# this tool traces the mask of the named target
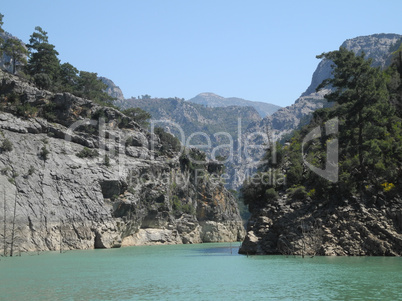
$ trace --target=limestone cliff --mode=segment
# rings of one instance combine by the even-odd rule
[[[252,216],[248,222],[247,235],[239,252],[243,254],[272,254],[297,255],[362,256],[366,255],[375,256],[402,256],[402,199],[386,200],[380,196],[376,202],[363,202],[357,198],[335,202],[323,202],[313,201],[309,198],[299,199],[289,197],[284,193],[280,198],[267,204],[254,207]]]
[[[348,163],[354,148],[359,148],[358,144],[353,144],[356,137],[344,134],[356,130],[350,122],[354,114],[361,114],[363,108],[371,107],[368,98],[364,93],[363,103],[355,105],[356,111],[349,115],[342,103],[322,111],[297,133],[275,153],[271,150],[265,153],[271,160],[261,164],[256,182],[252,178],[243,185],[243,195],[252,215],[248,222],[246,237],[240,249],[241,254],[277,254],[311,256],[317,255],[370,256],[402,256],[402,201],[400,181],[401,161],[398,156],[399,151],[393,152],[389,149],[376,148],[375,156],[363,155],[358,167]],[[355,52],[364,51],[374,59],[371,65],[385,67],[391,52],[389,47],[402,36],[394,35],[375,35],[346,41],[343,46]],[[370,125],[383,118],[400,130],[399,112],[388,99],[374,96],[376,104],[383,101],[384,107],[376,116],[359,122],[359,126],[364,123]],[[363,144],[371,146],[364,151],[371,152],[374,139],[386,145],[385,137],[390,137],[395,149],[399,150],[400,134],[386,132],[376,137],[371,127],[366,133]],[[395,176],[383,176],[380,171],[366,161],[373,160],[378,167],[382,158],[388,155],[396,162],[384,164],[384,170],[388,173],[395,172]],[[330,73],[322,69],[313,75],[314,87]],[[282,175],[282,183],[274,183],[264,180],[273,174]],[[355,70],[360,70],[357,63],[355,69],[350,68],[352,76],[342,78],[345,82],[357,78]],[[311,94],[300,97],[293,107],[299,107]],[[345,85],[341,86],[347,93],[354,90]],[[363,174],[358,168],[370,170],[370,174]],[[331,116],[335,122],[331,123],[324,116]],[[326,63],[329,68],[328,62],[322,61],[319,68],[323,68]],[[285,123],[280,126],[286,130],[290,129]],[[289,119],[288,124],[295,124],[295,119]],[[325,121],[325,137],[321,131]],[[330,173],[336,174],[336,178],[327,177]],[[390,94],[397,88],[388,87]],[[368,88],[363,84],[358,91]],[[361,97],[360,93],[354,93],[354,97]],[[273,118],[270,126],[275,127]],[[325,170],[327,176],[319,172]],[[355,178],[349,174],[360,175]],[[400,74],[396,74],[396,78],[400,79]],[[362,76],[367,75],[362,71]]]
[[[312,77],[311,84],[292,105],[280,109],[259,121],[252,123],[243,132],[243,141],[252,141],[251,144],[260,145],[263,143],[268,143],[268,139],[263,140],[260,134],[255,135],[255,133],[267,133],[271,142],[282,139],[286,139],[292,132],[308,122],[313,112],[324,107],[328,107],[332,105],[326,101],[324,97],[331,90],[327,89],[320,90],[317,94],[315,90],[320,83],[331,76],[332,69],[330,60],[322,60],[318,65]],[[402,38],[402,35],[394,34],[373,34],[375,35],[363,36],[346,40],[341,46],[358,53],[364,52],[368,58],[372,58],[374,66],[385,67],[389,63],[390,51],[390,47]],[[236,188],[240,187],[247,176],[252,174],[256,170],[265,151],[261,149],[247,159],[237,162],[236,170],[237,176],[234,178],[232,186]]]
[[[165,127],[167,131],[177,136],[184,143],[190,145],[199,146],[210,158],[219,155],[228,158],[233,154],[233,160],[227,160],[226,166],[227,180],[227,187],[232,188],[238,188],[237,179],[238,160],[237,156],[242,154],[232,153],[237,151],[238,146],[242,144],[241,138],[241,134],[250,123],[258,123],[261,119],[257,111],[252,106],[244,107],[237,106],[219,107],[206,107],[202,105],[176,98],[158,99],[139,99],[131,98],[117,103],[121,108],[138,107],[148,112],[152,115],[151,121],[157,126]],[[229,144],[233,144],[231,148],[227,147]]]
[[[273,138],[277,139],[283,137],[299,127],[301,121],[311,115],[312,112],[327,105],[324,95],[330,90],[323,90],[318,93],[315,90],[320,83],[331,76],[332,68],[331,66],[332,62],[327,60],[322,60],[313,74],[311,84],[301,96],[292,105],[280,109],[272,115],[266,117],[259,123],[254,125],[256,128],[269,130]],[[384,67],[387,65],[390,54],[390,47],[402,38],[402,35],[394,34],[373,34],[375,35],[363,36],[347,40],[340,46],[358,53],[364,52],[367,58],[373,59],[373,66]]]
[[[130,119],[115,109],[100,106],[88,100],[76,97],[68,93],[53,93],[38,89],[12,75],[0,72],[1,111],[0,116],[1,141],[0,168],[0,219],[2,227],[0,235],[0,250],[4,250],[4,240],[9,251],[13,242],[14,250],[30,251],[69,249],[105,248],[143,244],[188,243],[234,241],[243,239],[244,231],[235,200],[219,181],[210,180],[209,171],[217,164],[213,162],[200,163],[197,169],[187,161],[184,155],[162,147],[159,137],[143,129]]]
[[[105,91],[107,93],[111,96],[116,99],[117,103],[118,101],[122,101],[124,100],[124,96],[122,91],[118,85],[117,87],[113,81],[105,77],[99,77],[99,78],[103,83],[107,85],[107,87]]]

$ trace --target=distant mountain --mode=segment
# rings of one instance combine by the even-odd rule
[[[119,107],[123,109],[134,107],[140,108],[151,114],[153,122],[159,121],[154,125],[164,127],[173,134],[177,135],[181,139],[180,135],[172,124],[173,123],[177,124],[183,130],[186,141],[190,135],[201,131],[210,137],[213,146],[217,145],[218,141],[220,137],[214,137],[214,134],[220,132],[226,132],[236,140],[238,128],[238,120],[240,117],[243,127],[247,127],[249,124],[261,121],[261,117],[253,107],[241,107],[237,106],[221,107],[206,107],[202,105],[190,102],[177,98],[167,98],[163,99],[159,98],[147,99],[143,99],[131,98],[121,102],[116,102]],[[202,139],[201,135],[197,135],[190,141],[193,143],[197,141],[201,144],[205,144],[205,139]],[[162,121],[170,121],[164,123]]]
[[[205,105],[209,107],[217,107],[238,106],[242,107],[249,106],[254,107],[263,119],[266,115],[271,115],[282,107],[273,104],[253,101],[247,100],[240,98],[232,97],[226,98],[213,93],[201,93],[187,101],[198,104]]]

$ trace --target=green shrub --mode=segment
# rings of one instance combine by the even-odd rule
[[[45,73],[39,73],[34,75],[34,81],[37,86],[42,89],[49,89],[52,83],[52,81],[49,75]]]
[[[158,127],[157,126],[154,130],[155,134],[158,135],[159,138],[162,145],[161,150],[163,152],[172,151],[176,152],[180,150],[181,146],[180,140],[174,136],[169,133],[165,132],[162,128]]]
[[[110,159],[108,155],[106,154],[104,158],[104,165],[107,167],[111,166],[110,165]]]
[[[174,195],[172,196],[170,202],[171,200],[172,207],[174,210],[178,210],[181,209],[181,204],[180,200],[177,195]]]
[[[279,196],[275,189],[274,188],[270,188],[265,191],[265,195],[268,200],[275,200],[279,198]]]
[[[13,145],[11,141],[9,139],[5,138],[3,141],[3,142],[1,146],[1,151],[4,152],[8,152],[12,151],[13,147]]]
[[[143,110],[140,108],[131,108],[121,111],[126,115],[130,117],[136,122],[143,127],[148,127],[149,125],[149,119],[153,116],[147,112]]]
[[[99,156],[99,152],[95,149],[92,150],[87,147],[84,147],[80,152],[76,153],[77,157],[82,158],[93,158]]]
[[[177,195],[173,195],[170,201],[172,205],[172,207],[175,212],[176,213],[180,213],[195,214],[195,210],[192,204],[183,204]]]
[[[37,108],[32,106],[28,103],[23,103],[25,104],[17,105],[16,110],[16,111],[19,116],[26,117],[35,117],[37,113]]]
[[[28,174],[29,176],[33,174],[35,171],[35,170],[34,166],[31,165],[28,170]]]
[[[50,152],[46,147],[46,145],[44,145],[41,150],[39,155],[40,155],[41,158],[45,161],[47,160],[50,153]]]
[[[184,212],[184,213],[192,215],[195,214],[195,210],[193,206],[190,204],[186,204],[182,205],[182,212]]]
[[[47,120],[53,121],[57,120],[57,117],[55,113],[56,109],[56,107],[55,103],[51,102],[50,102],[46,104],[45,104],[42,109],[43,115]]]
[[[203,152],[197,149],[186,149],[181,155],[179,159],[180,164],[183,169],[186,167],[193,171],[197,169],[201,169],[205,168],[206,158],[206,154]]]
[[[20,96],[14,92],[11,93],[5,96],[6,100],[11,103],[16,103],[16,104],[20,102]]]
[[[2,168],[0,172],[2,175],[6,175],[11,168],[8,166],[6,167],[4,167],[3,170]]]
[[[288,189],[287,192],[290,198],[291,197],[293,199],[303,199],[307,197],[308,195],[308,194],[305,187],[301,185],[297,186],[295,186]]]

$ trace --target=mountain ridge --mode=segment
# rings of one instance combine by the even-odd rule
[[[241,98],[235,97],[224,97],[211,92],[203,92],[190,99],[186,100],[189,102],[205,105],[209,107],[220,107],[235,106],[239,106],[243,107],[248,106],[254,107],[263,119],[266,115],[270,115],[277,111],[281,107],[270,103],[246,100]]]

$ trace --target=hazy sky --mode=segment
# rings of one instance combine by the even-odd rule
[[[319,61],[314,57],[318,54],[337,49],[344,40],[358,36],[380,33],[402,33],[401,25],[402,0],[362,1],[358,0],[338,1],[288,1],[184,0],[139,0],[113,1],[71,0],[67,1],[47,0],[1,0],[0,11],[5,16],[3,28],[28,43],[35,26],[40,26],[49,33],[49,42],[56,46],[62,62],[69,62],[80,70],[95,72],[111,79],[121,88],[126,98],[146,94],[156,97],[178,97],[188,99],[202,92],[212,92],[227,97],[235,96],[251,100],[269,102],[283,106],[291,104],[310,85],[311,77]]]

